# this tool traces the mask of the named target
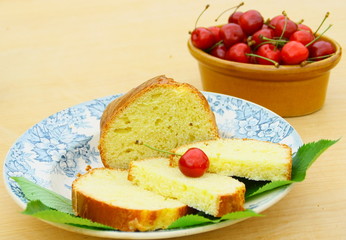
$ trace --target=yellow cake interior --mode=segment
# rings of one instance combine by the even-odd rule
[[[129,181],[127,180],[128,172],[126,171],[121,171],[110,169],[106,169],[98,170],[96,169],[89,175],[81,177],[75,186],[76,190],[84,194],[104,203],[123,208],[143,210],[154,210],[168,208],[178,208],[184,206],[184,204],[178,201],[172,199],[168,199],[152,192],[144,190],[134,185]]]
[[[201,140],[214,139],[216,135],[210,114],[205,108],[199,97],[192,93],[190,89],[183,85],[175,88],[169,87],[160,87],[154,88],[135,99],[130,106],[123,109],[123,110],[109,126],[110,126],[104,136],[104,151],[106,161],[109,166],[118,168],[127,169],[130,161],[159,156],[166,156],[168,155],[147,148],[142,145],[137,145],[134,143],[138,140],[155,147],[164,150],[169,150],[183,144]]]
[[[165,158],[156,158],[133,162],[132,162],[129,172],[130,180],[137,184],[143,188],[160,194],[161,195],[174,198],[190,206],[207,213],[213,215],[217,214],[221,196],[230,195],[239,192],[245,193],[245,185],[237,180],[230,177],[209,173],[204,174],[202,177],[196,178],[187,177],[181,173],[179,169],[169,166],[169,159]]]
[[[193,144],[179,147],[175,150],[178,153],[183,154],[189,147],[196,147],[202,149],[207,155],[210,161],[209,172],[212,172],[224,175],[243,177],[255,180],[269,180],[273,181],[278,180],[286,180],[290,179],[292,160],[291,153],[291,149],[285,145],[268,142],[249,139],[217,139],[219,140],[194,143]],[[173,157],[172,164],[177,166],[179,157]]]

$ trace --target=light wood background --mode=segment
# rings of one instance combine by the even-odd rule
[[[177,0],[173,1],[135,0],[128,1],[118,0],[93,1],[89,0],[0,0],[0,158],[2,162],[8,150],[18,137],[34,124],[56,112],[89,100],[127,91],[144,81],[159,74],[165,74],[181,82],[188,82],[201,89],[197,64],[188,52],[186,45],[189,30],[193,29],[195,19],[208,2],[211,6],[198,25],[214,25],[213,19],[225,9],[238,4],[238,1],[207,1]],[[346,212],[345,208],[346,196],[346,133],[345,129],[346,115],[346,76],[345,59],[342,59],[331,75],[326,103],[322,110],[306,117],[286,118],[300,134],[305,143],[323,138],[341,140],[322,155],[309,171],[305,181],[295,185],[292,191],[281,201],[264,212],[265,217],[249,219],[238,224],[215,231],[194,236],[182,237],[181,240],[198,239],[256,239],[261,240],[292,239],[346,239]],[[280,14],[283,9],[295,20],[305,19],[305,23],[316,29],[327,10],[332,14],[326,22],[334,24],[326,35],[335,39],[343,46],[346,42],[346,2],[338,0],[321,1],[305,0],[276,1],[272,0],[256,1],[246,1],[243,10],[257,9],[267,18]],[[39,220],[20,214],[21,210],[5,191],[3,181],[1,181],[0,216],[0,239],[24,240],[55,239],[74,240],[99,238],[86,236],[61,230]],[[223,23],[229,17],[225,15],[218,23]]]

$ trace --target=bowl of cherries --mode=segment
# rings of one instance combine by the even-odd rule
[[[339,44],[331,38],[326,37],[324,33],[331,28],[331,24],[320,33],[319,32],[329,14],[328,12],[319,27],[314,31],[308,26],[300,22],[296,22],[288,17],[284,12],[266,20],[258,10],[239,11],[240,3],[230,15],[227,23],[220,25],[215,25],[207,27],[195,27],[188,41],[188,48],[193,57],[198,61],[203,90],[231,95],[257,103],[271,110],[284,117],[300,116],[316,112],[324,105],[329,78],[330,70],[336,66],[342,56],[342,50]]]

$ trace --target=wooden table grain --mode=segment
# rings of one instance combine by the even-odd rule
[[[197,65],[187,50],[186,43],[198,15],[207,3],[211,6],[200,20],[200,25],[212,25],[216,16],[225,9],[239,3],[225,0],[209,1],[176,0],[172,1],[107,0],[101,1],[83,0],[1,0],[0,6],[0,158],[3,163],[7,152],[17,138],[33,125],[52,114],[64,109],[92,99],[128,91],[142,82],[157,75],[164,74],[178,81],[191,83],[202,90]],[[287,119],[300,134],[304,142],[316,141],[322,138],[331,139],[341,139],[318,159],[309,170],[305,181],[295,185],[292,191],[282,200],[264,212],[265,217],[253,218],[225,228],[195,236],[180,237],[181,240],[198,239],[256,239],[260,240],[295,239],[346,239],[346,156],[346,76],[345,59],[342,59],[336,68],[332,70],[325,106],[319,111],[310,115]],[[267,18],[280,14],[284,9],[292,19],[304,19],[306,23],[316,29],[326,12],[330,11],[330,18],[325,22],[334,24],[326,35],[335,39],[343,46],[346,42],[346,2],[337,0],[321,1],[300,0],[280,1],[269,0],[261,1],[246,1],[243,10],[257,9]],[[20,213],[21,209],[10,197],[1,181],[0,216],[0,239],[22,240],[57,239],[71,240],[88,239],[99,239],[59,229],[41,221]],[[227,21],[227,14],[218,21]]]

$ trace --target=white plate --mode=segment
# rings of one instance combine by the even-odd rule
[[[7,154],[4,164],[4,176],[7,189],[13,198],[21,207],[25,208],[26,203],[23,195],[17,185],[10,177],[17,176],[22,176],[42,186],[52,190],[71,199],[71,184],[77,173],[84,173],[87,165],[94,167],[101,167],[102,165],[97,147],[99,138],[99,121],[104,109],[108,103],[123,94],[113,96],[97,99],[66,109],[51,116],[38,123],[28,130],[16,141]],[[220,132],[223,137],[251,138],[268,141],[284,143],[290,146],[294,152],[303,144],[299,135],[289,123],[279,116],[267,109],[253,103],[237,98],[215,93],[203,92],[207,98],[210,105],[215,115]],[[240,221],[226,221],[221,223],[179,230],[168,230],[149,232],[129,232],[93,230],[76,227],[64,224],[52,224],[58,227],[71,231],[93,236],[108,238],[135,239],[158,239],[185,236],[214,230],[234,224]],[[245,207],[253,210],[259,213],[276,203],[290,191],[291,185],[261,195],[246,202]]]

